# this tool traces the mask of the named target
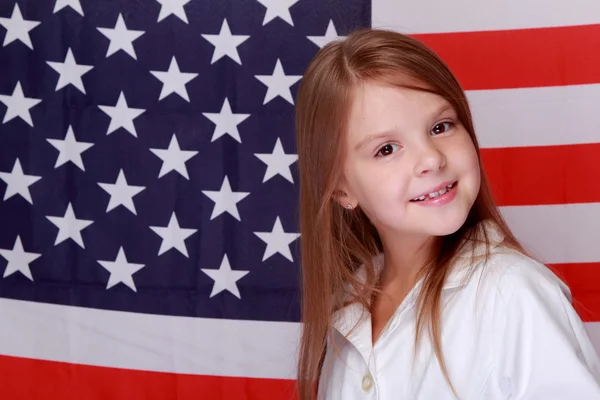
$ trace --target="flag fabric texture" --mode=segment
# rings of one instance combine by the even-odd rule
[[[314,53],[328,41],[364,25],[394,29],[423,40],[447,62],[469,95],[487,174],[502,212],[519,239],[571,286],[575,306],[600,349],[600,136],[600,2],[592,0],[490,0],[418,0],[143,0],[11,0],[0,2],[0,273],[0,391],[5,399],[291,399],[299,335],[297,163],[293,124],[295,95],[303,73]]]

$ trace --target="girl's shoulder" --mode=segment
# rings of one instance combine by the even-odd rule
[[[481,283],[500,305],[508,305],[512,301],[522,301],[524,306],[528,305],[527,301],[545,301],[572,302],[571,290],[562,278],[549,266],[529,256],[505,246],[500,245],[495,247],[486,262],[481,264],[475,274],[480,278]]]
[[[542,398],[600,398],[600,364],[595,345],[589,336],[585,325],[575,308],[569,287],[549,266],[522,253],[500,245],[493,250],[488,260],[479,267],[468,285],[479,285],[478,307],[488,318],[489,325],[484,330],[491,333],[490,344],[494,362],[494,371],[490,386],[510,382],[514,392],[535,394]],[[552,386],[564,393],[563,397],[552,392]]]
[[[450,279],[465,278],[469,284],[475,283],[483,285],[490,295],[497,295],[504,299],[525,294],[538,295],[544,294],[552,297],[559,296],[571,301],[571,292],[567,285],[550,266],[541,261],[510,247],[504,241],[504,237],[500,229],[491,223],[481,223],[481,231],[485,230],[489,247],[485,246],[482,241],[467,246],[458,254]]]
[[[523,291],[542,290],[558,291],[563,293],[570,298],[571,294],[569,289],[565,282],[547,265],[520,252],[504,246],[499,246],[493,250],[489,258],[488,262],[484,265],[481,272],[487,279],[492,280],[499,294],[509,295],[511,294],[516,295]]]
[[[480,254],[474,259],[467,256],[459,258],[449,274],[447,287],[462,288],[463,296],[458,296],[474,304],[476,313],[487,316],[486,320],[493,324],[492,330],[519,329],[526,325],[537,324],[536,330],[557,328],[557,324],[562,325],[562,329],[579,330],[585,326],[575,311],[571,290],[567,284],[557,272],[540,260],[512,248],[505,244],[500,231],[492,228],[490,246],[477,245],[474,252],[469,249],[468,254]]]

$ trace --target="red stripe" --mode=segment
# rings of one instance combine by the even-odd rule
[[[283,400],[291,400],[295,382],[291,380],[253,379],[205,376],[152,372],[88,366],[83,365],[0,356],[0,375],[2,398],[13,400],[57,399],[114,400],[188,400],[206,399],[223,400],[227,399],[246,400],[260,400],[264,399]]]
[[[600,143],[593,144],[506,148],[482,149],[482,160],[494,194],[497,202],[501,206],[526,205],[539,205],[600,202],[600,185],[591,183],[600,183],[600,171],[598,167],[600,151]]]
[[[600,263],[581,263],[577,264],[574,263],[570,264],[554,264],[549,267],[571,288],[573,299],[573,304],[580,317],[586,322],[593,322],[600,321],[600,287],[597,282],[600,282]]]
[[[495,31],[488,31],[411,35],[429,46],[441,56],[457,76],[465,89],[469,90],[570,85],[600,82],[600,25],[577,26]]]

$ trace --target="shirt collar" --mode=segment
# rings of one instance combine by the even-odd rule
[[[486,247],[483,235],[479,235],[476,240],[465,244],[455,258],[455,262],[451,270],[447,276],[443,287],[443,291],[458,289],[465,285],[468,281],[469,275],[472,270],[471,266],[477,261],[472,257],[483,257],[486,253]],[[356,326],[366,311],[362,305],[357,303],[352,303],[336,311],[333,315],[332,321],[334,327],[345,336]],[[489,222],[484,222],[482,228],[485,230],[490,243],[491,250],[500,245],[504,237],[498,227]],[[378,276],[384,265],[384,254],[380,253],[373,257],[373,263],[375,270],[375,276]],[[416,296],[423,279],[421,279],[416,284],[407,297],[407,303],[410,303]],[[365,281],[365,266],[361,265],[354,274],[360,283]],[[357,326],[356,329],[361,329],[361,326]]]

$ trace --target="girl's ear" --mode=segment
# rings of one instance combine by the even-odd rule
[[[357,203],[356,199],[352,196],[345,190],[339,188],[334,191],[333,195],[333,199],[339,203],[343,208],[349,209],[353,209],[357,207]]]
[[[334,191],[332,195],[333,199],[340,204],[343,208],[351,210],[356,208],[358,205],[358,201],[351,193],[348,183],[344,174],[342,174]]]

